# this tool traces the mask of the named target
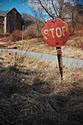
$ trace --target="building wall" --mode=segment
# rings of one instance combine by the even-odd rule
[[[4,17],[0,16],[0,32],[4,32]]]
[[[11,33],[15,30],[21,30],[22,28],[22,20],[21,15],[15,10],[17,9],[12,9],[6,16],[6,31],[9,33]]]

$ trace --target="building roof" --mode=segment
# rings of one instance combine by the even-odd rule
[[[0,11],[0,16],[4,16],[2,17],[6,16],[6,14],[10,11]]]

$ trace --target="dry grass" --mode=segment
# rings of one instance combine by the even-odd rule
[[[39,39],[35,38],[36,34],[36,26],[31,25],[31,26],[27,28],[24,32],[24,38],[28,40],[24,40],[23,43],[23,50],[27,51],[31,51],[35,52],[44,53],[48,54],[57,55],[56,53],[56,49],[55,47],[51,47],[46,44],[41,38]],[[74,31],[74,35],[70,37],[70,38],[65,45],[65,46],[62,47],[62,53],[63,57],[68,57],[80,59],[83,59],[83,36],[82,25],[80,29],[80,27]],[[22,49],[22,41],[19,41],[12,43],[10,40],[11,37],[11,41],[12,39],[16,39],[13,41],[18,40],[20,40],[22,36],[21,32],[20,31],[20,35],[17,31],[15,32],[14,33],[10,35],[10,37],[5,38],[1,39],[0,42],[0,47],[13,48]],[[21,37],[18,37],[19,36]],[[27,39],[28,38],[30,39]],[[9,41],[11,42],[8,42]]]
[[[61,47],[62,49],[62,53],[63,57],[68,57],[72,58],[83,59],[83,49],[82,48],[77,46],[76,42],[78,43],[80,40],[82,42],[83,37],[76,37],[74,38],[73,38],[67,41],[66,45]],[[53,47],[49,46],[41,40],[42,41],[38,41],[37,39],[34,39],[30,40],[25,40],[24,43],[23,50],[28,51],[37,52],[47,54],[57,55],[56,51],[56,47]],[[17,45],[18,48],[21,49],[21,46]],[[76,41],[74,40],[78,39],[78,41]]]
[[[9,54],[5,53],[0,53],[0,124],[7,125],[15,125],[19,124],[28,125],[76,125],[82,125],[83,123],[83,73],[83,69],[79,68],[73,69],[64,67],[64,80],[62,83],[60,80],[60,76],[57,65],[56,65],[52,63],[41,62],[40,60],[36,60],[29,58],[16,56],[18,57],[14,58],[14,55]]]
[[[9,54],[5,53],[6,54],[2,53],[0,55],[1,59],[0,57],[0,64],[2,64],[2,66],[7,68],[16,65],[16,69],[17,68],[24,73],[28,71],[29,70],[33,71],[31,72],[35,72],[39,73],[38,76],[38,78],[46,82],[50,82],[56,86],[57,80],[61,85],[60,75],[59,70],[57,64],[53,63],[55,62],[52,63],[44,62],[37,59],[28,58],[26,57],[22,57],[16,56],[16,57],[10,53]],[[62,84],[66,86],[65,87],[69,88],[69,85],[71,88],[72,83],[77,81],[81,81],[83,78],[83,68],[69,68],[63,67],[63,72],[64,76],[63,78],[64,80]],[[67,84],[63,84],[66,82],[67,80]],[[58,88],[56,89],[59,89],[59,85]],[[35,76],[37,75],[36,73]],[[63,87],[62,90],[64,87],[63,85]],[[19,72],[18,73],[19,75]],[[33,76],[34,78],[34,75]]]
[[[83,49],[80,47],[77,46],[79,43],[80,40],[82,44],[82,40],[83,38],[83,37],[76,37],[74,38],[73,38],[67,41],[66,45],[61,47],[62,49],[62,53],[63,57],[68,57],[72,58],[83,59]],[[53,47],[49,46],[41,40],[42,41],[38,41],[37,39],[33,39],[29,40],[24,40],[23,45],[23,50],[28,51],[37,52],[47,54],[57,55],[56,51],[56,47]],[[13,42],[0,42],[0,46],[8,48],[13,48],[11,49],[16,48],[20,50],[22,49],[22,41],[18,41],[20,42],[11,43]],[[82,45],[80,44],[79,46]]]
[[[60,47],[62,48],[62,53],[63,57],[68,57],[72,58],[83,59],[83,49],[80,47],[79,47],[81,44],[78,46],[77,46],[79,43],[80,40],[82,44],[83,37],[76,36],[78,37],[74,37],[67,41],[67,44],[66,42],[65,46]],[[38,41],[37,39],[33,39],[29,40],[24,40],[23,43],[23,50],[28,51],[37,52],[47,54],[57,55],[56,51],[56,47],[53,47],[49,46],[41,40],[42,41]],[[16,43],[8,42],[0,42],[0,46],[6,46],[6,48],[16,48],[20,50],[22,49],[22,41],[17,42],[19,41],[15,42]]]
[[[24,71],[22,72],[27,72],[25,71],[30,70],[41,73],[40,75],[42,80],[46,81],[50,82],[49,81],[54,83],[55,84],[57,80],[60,82],[60,75],[59,70],[57,64],[53,63],[55,62],[51,63],[45,62],[38,60],[40,59],[35,59],[24,57],[16,56],[15,58],[15,55],[10,53],[8,53],[10,54],[6,53],[2,52],[4,53],[0,53],[0,64],[2,64],[2,66],[8,68],[6,67],[10,67],[14,66],[14,63],[18,69]],[[63,67],[64,81],[65,83],[66,81],[69,82],[69,84],[67,84],[69,88],[69,86],[70,82],[71,82],[75,81],[73,82],[79,81],[83,79],[83,70],[82,68],[78,68],[72,69],[74,68],[69,68]]]

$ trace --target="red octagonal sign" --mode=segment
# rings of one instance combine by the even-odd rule
[[[41,31],[43,36],[43,40],[47,43],[49,44],[47,45],[58,47],[56,46],[61,46],[65,44],[69,37],[69,33],[68,24],[61,20],[62,19],[56,18],[58,19],[52,19],[47,21],[47,22],[42,29],[42,31]]]

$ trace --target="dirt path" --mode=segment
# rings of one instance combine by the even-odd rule
[[[33,58],[39,59],[44,61],[53,62],[57,63],[57,56],[46,54],[39,53],[33,52],[24,51],[13,49],[0,49],[0,52],[8,52],[16,54],[22,56],[27,56]],[[71,68],[78,67],[83,67],[83,60],[78,59],[68,58],[63,57],[63,65],[67,67],[73,67]]]

